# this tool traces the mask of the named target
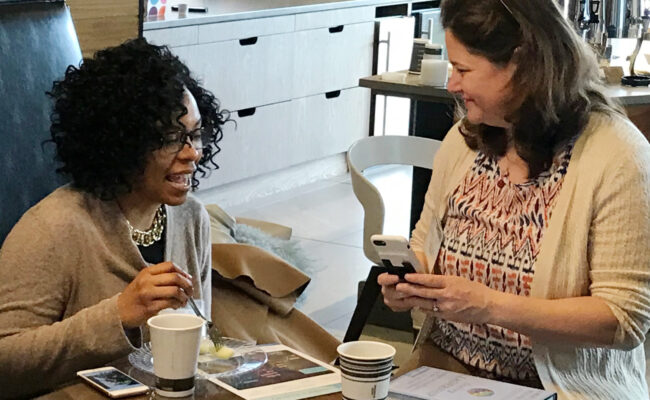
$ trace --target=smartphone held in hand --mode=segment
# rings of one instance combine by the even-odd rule
[[[371,240],[375,249],[382,261],[383,265],[387,268],[387,272],[398,276],[403,280],[406,273],[422,272],[423,270],[415,254],[410,247],[408,240],[404,237],[392,235],[384,235],[376,234],[371,236]]]
[[[78,371],[77,375],[98,390],[112,398],[121,398],[146,393],[149,389],[149,387],[141,383],[114,367],[104,367],[100,368]]]

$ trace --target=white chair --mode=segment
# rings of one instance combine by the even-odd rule
[[[383,233],[385,209],[381,194],[378,190],[362,173],[367,169],[375,166],[396,164],[431,169],[434,156],[440,145],[440,141],[421,137],[409,136],[375,136],[361,139],[355,142],[350,148],[347,154],[347,160],[351,176],[353,190],[364,209],[363,249],[366,257],[377,265],[372,267],[367,278],[350,323],[343,341],[346,342],[358,339],[380,291],[380,287],[377,283],[377,276],[385,271],[381,265],[381,260],[374,249],[370,239],[371,235]]]

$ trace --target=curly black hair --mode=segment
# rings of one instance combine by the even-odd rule
[[[131,191],[133,180],[144,173],[147,158],[153,151],[162,147],[163,134],[179,126],[180,118],[188,112],[183,103],[185,87],[191,92],[197,103],[205,133],[203,153],[192,179],[192,189],[198,188],[197,174],[206,175],[208,170],[219,168],[214,159],[220,150],[218,143],[223,136],[222,125],[229,120],[229,112],[220,109],[219,102],[212,93],[202,88],[186,66],[166,47],[149,44],[144,37],[127,41],[118,46],[98,51],[93,58],[84,59],[79,67],[68,66],[63,80],[54,82],[52,90],[46,94],[55,100],[51,117],[51,140],[56,146],[56,159],[63,164],[56,171],[70,177],[74,186],[95,195],[104,200],[109,200]]]

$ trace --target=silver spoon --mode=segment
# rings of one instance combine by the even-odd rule
[[[213,322],[207,319],[202,313],[196,304],[192,297],[188,296],[188,301],[195,314],[201,318],[206,321],[208,329],[208,336],[212,341],[214,345],[216,350],[222,347],[223,343],[223,339],[221,334],[217,327],[213,323]]]

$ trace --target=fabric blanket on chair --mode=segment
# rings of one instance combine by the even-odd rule
[[[305,252],[298,242],[294,240],[287,240],[273,236],[253,226],[247,225],[244,223],[237,223],[234,228],[234,239],[239,243],[250,244],[261,248],[279,257],[291,265],[294,266],[310,277],[318,271],[314,266],[314,261]]]
[[[215,205],[206,206],[211,217],[212,233],[212,263],[213,273],[212,308],[212,320],[225,336],[254,341],[258,343],[282,343],[326,362],[332,362],[337,357],[336,348],[340,342],[310,318],[295,308],[296,300],[310,282],[310,277],[275,252],[287,251],[287,247],[277,246],[288,240],[274,238],[261,231],[263,236],[242,224],[228,227],[214,216]],[[240,240],[261,243],[263,246],[246,243],[239,243],[235,238],[237,229],[240,233]],[[278,228],[273,223],[271,228]]]

